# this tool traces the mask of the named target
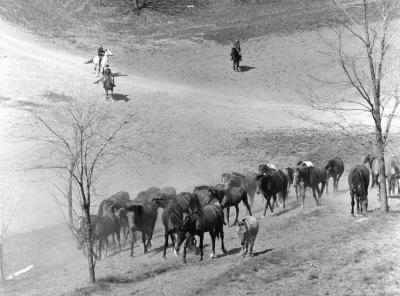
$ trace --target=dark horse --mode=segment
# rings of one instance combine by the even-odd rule
[[[164,210],[162,214],[162,221],[165,229],[164,236],[165,239],[163,253],[163,258],[166,259],[166,252],[168,245],[168,237],[170,236],[173,246],[175,246],[175,239],[174,235],[177,231],[179,227],[183,222],[183,218],[184,210],[179,204],[176,199],[172,199],[168,205]],[[174,248],[175,255],[176,253]]]
[[[157,212],[158,206],[153,202],[141,203],[137,201],[130,201],[127,205],[127,210],[133,212],[133,225],[131,228],[132,237],[134,237],[134,233],[137,231],[142,231],[142,241],[144,248],[144,253],[147,253],[150,245],[154,229],[155,224],[157,219]],[[131,247],[131,251],[130,256],[133,256],[134,240],[132,238]]]
[[[116,235],[118,240],[119,246],[119,250],[121,250],[120,237],[120,226],[119,221],[112,218],[106,215],[100,217],[95,215],[91,215],[90,220],[92,231],[92,241],[94,245],[98,240],[98,245],[96,258],[98,257],[100,260],[102,257],[101,252],[104,245],[107,256],[108,248],[108,236],[111,234]],[[79,219],[80,228],[77,231],[78,249],[82,248],[86,240],[87,236],[87,222],[84,216]]]
[[[317,206],[320,205],[320,199],[323,193],[327,178],[327,174],[325,170],[321,168],[315,167],[310,167],[300,166],[295,169],[294,174],[294,184],[298,184],[300,195],[302,198],[302,207],[304,207],[305,191],[307,187],[311,188],[313,192],[313,196],[316,202]]]
[[[238,50],[234,47],[232,47],[231,52],[231,59],[233,62],[233,70],[238,72],[240,71],[240,67],[239,64],[242,58],[241,55]]]
[[[249,173],[245,175],[235,172],[231,172],[233,173],[223,173],[221,177],[221,182],[225,185],[225,189],[227,189],[235,187],[239,187],[245,190],[247,193],[250,200],[250,205],[252,206],[254,201],[254,197],[257,189],[257,185],[256,180],[257,174],[253,173]],[[216,187],[218,186],[213,186]]]
[[[266,175],[262,174],[257,177],[258,190],[261,192],[266,200],[266,203],[262,217],[263,219],[269,206],[270,210],[273,215],[273,207],[271,204],[271,198],[273,197],[275,202],[277,197],[275,196],[279,193],[282,198],[283,202],[283,206],[285,209],[285,204],[287,196],[288,184],[288,179],[285,173],[279,170],[270,173]]]
[[[196,234],[200,239],[200,261],[203,260],[203,240],[205,232],[209,232],[212,243],[212,253],[209,258],[215,258],[215,238],[220,238],[221,242],[221,249],[223,253],[227,253],[224,244],[224,231],[223,233],[224,217],[223,212],[221,207],[217,205],[208,205],[202,208],[200,202],[196,198],[195,202],[197,205],[198,209],[186,216],[183,222],[179,227],[177,231],[175,249],[178,254],[181,245],[185,240],[183,255],[184,262],[186,263],[186,252],[188,245]]]
[[[229,228],[229,218],[230,206],[234,206],[236,210],[236,215],[234,223],[231,226],[235,225],[238,221],[239,209],[239,203],[242,201],[251,217],[252,214],[250,206],[248,202],[247,193],[243,188],[239,187],[233,187],[225,190],[219,190],[214,188],[214,190],[210,189],[210,193],[214,198],[219,200],[222,209],[226,208],[228,225]]]
[[[354,195],[356,196],[357,206],[357,214],[363,213],[364,215],[367,213],[368,201],[369,172],[367,168],[363,165],[357,165],[351,169],[348,176],[348,180],[351,198],[351,214],[354,215],[354,206],[355,204],[354,199]]]
[[[344,171],[344,164],[341,158],[337,157],[336,157],[330,160],[329,160],[329,161],[325,167],[325,170],[327,174],[326,187],[326,192],[328,193],[329,178],[331,178],[332,176],[333,182],[333,192],[338,191],[338,184],[341,177]]]

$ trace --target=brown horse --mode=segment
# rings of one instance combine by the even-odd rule
[[[323,193],[325,186],[327,178],[327,174],[324,169],[312,166],[311,167],[302,166],[295,168],[294,175],[294,184],[298,184],[300,196],[302,199],[302,208],[304,207],[305,193],[307,187],[311,188],[313,192],[313,196],[316,202],[316,206],[320,205],[320,199]]]
[[[338,189],[338,184],[341,177],[344,171],[344,164],[341,158],[337,157],[336,157],[330,160],[329,161],[325,167],[325,170],[327,174],[326,187],[326,193],[328,193],[329,178],[331,178],[332,176],[333,182],[333,192],[337,191]]]
[[[356,197],[357,205],[357,214],[363,213],[364,215],[367,213],[368,201],[369,172],[367,168],[363,165],[357,165],[351,169],[348,176],[348,180],[351,198],[351,214],[354,215],[354,207],[355,203],[353,198]]]
[[[204,207],[201,207],[200,201],[193,200],[197,205],[198,209],[186,216],[183,222],[179,227],[177,231],[177,237],[175,247],[176,252],[179,253],[180,247],[185,240],[183,255],[183,260],[186,264],[186,250],[193,237],[196,235],[200,237],[200,261],[203,260],[203,240],[205,232],[209,232],[212,243],[212,253],[209,258],[215,258],[215,238],[220,238],[221,242],[221,248],[223,253],[227,253],[224,244],[224,234],[223,230],[224,220],[224,215],[221,207],[217,205],[208,205]]]

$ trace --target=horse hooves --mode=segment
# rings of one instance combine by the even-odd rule
[[[215,254],[211,253],[213,254],[210,254],[210,259],[214,259],[215,258]]]
[[[227,252],[227,250],[226,249],[222,249],[222,251],[225,255]]]

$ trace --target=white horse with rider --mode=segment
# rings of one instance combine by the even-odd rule
[[[94,69],[97,77],[104,73],[104,68],[108,66],[109,66],[110,57],[114,55],[113,54],[109,49],[105,49],[101,58],[101,62],[100,60],[100,56],[98,55],[97,55],[90,60],[86,62],[85,63],[85,64],[94,63]]]

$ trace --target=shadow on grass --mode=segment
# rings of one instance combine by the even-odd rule
[[[113,76],[114,77],[118,77],[129,76],[126,74],[122,74],[124,73],[116,72],[118,73],[114,73]]]
[[[115,93],[113,95],[113,100],[116,101],[123,101],[127,102],[131,100],[130,99],[129,100],[128,95],[121,94]]]
[[[217,258],[221,258],[232,255],[237,254],[241,251],[241,247],[236,247],[238,248],[234,248],[229,250],[224,254],[219,255]]]
[[[255,67],[243,65],[238,67],[240,68],[240,72],[246,72],[251,70],[255,68]]]
[[[253,257],[258,257],[256,256],[262,255],[273,250],[272,248],[268,248],[270,249],[266,249],[262,251],[255,252],[253,253]]]

